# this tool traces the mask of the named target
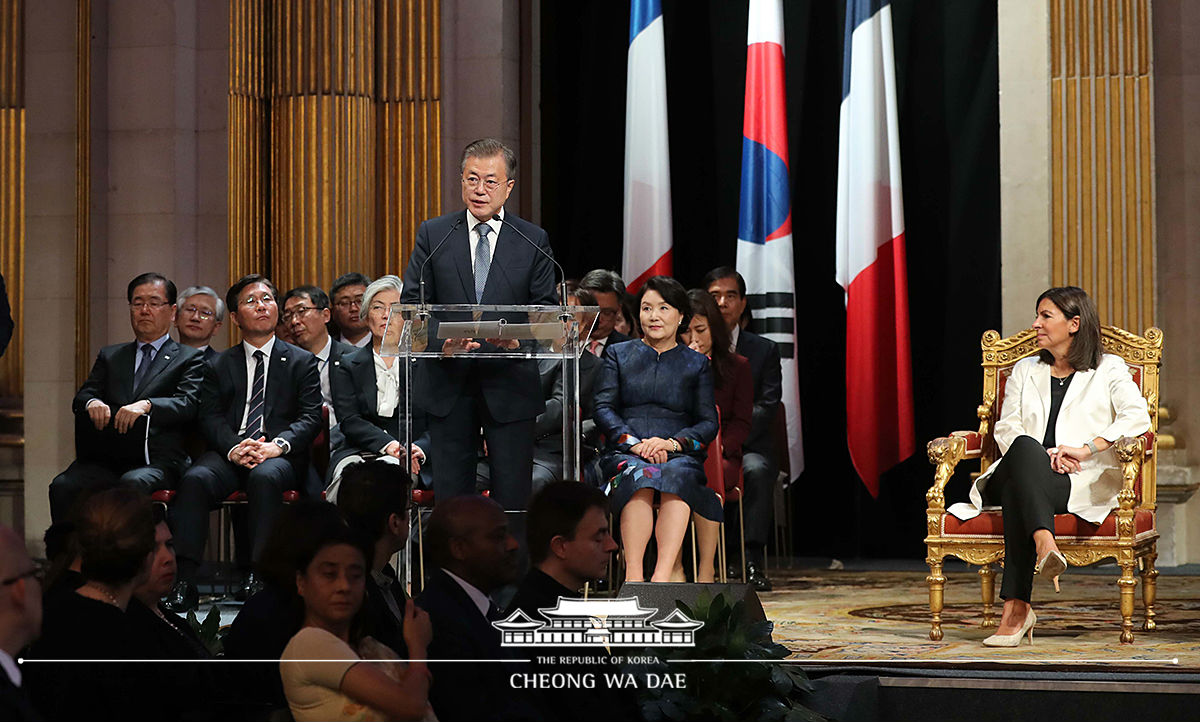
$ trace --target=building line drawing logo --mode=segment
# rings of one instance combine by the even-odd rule
[[[502,635],[502,646],[607,647],[635,647],[656,646],[695,647],[694,634],[705,624],[689,617],[677,608],[658,621],[649,621],[660,613],[656,607],[641,607],[637,597],[588,600],[559,596],[556,607],[539,608],[538,612],[546,621],[533,619],[519,609],[503,619],[491,623]]]

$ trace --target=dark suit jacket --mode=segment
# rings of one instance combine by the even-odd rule
[[[424,269],[426,302],[444,304],[557,304],[554,265],[512,229],[518,228],[547,253],[552,253],[546,231],[508,212],[498,236],[486,286],[481,299],[476,299],[466,210],[422,222],[404,279],[403,302],[418,303],[422,265],[437,243],[450,231],[450,237]],[[417,391],[419,404],[433,416],[447,416],[468,385],[477,381],[493,418],[502,423],[534,418],[545,409],[541,395],[534,392],[538,387],[538,368],[532,360],[516,362],[494,359],[430,360],[417,364]],[[462,222],[451,232],[456,221]]]
[[[379,453],[381,449],[393,440],[402,440],[404,432],[401,427],[404,387],[403,368],[400,377],[400,399],[395,413],[387,418],[377,414],[377,385],[372,346],[356,348],[336,362],[331,360],[330,381],[338,423],[344,443],[332,452],[330,464],[331,471],[346,456],[362,452]],[[424,413],[414,406],[412,426],[412,440],[426,452],[429,448]]]
[[[9,722],[38,722],[43,719],[35,710],[24,690],[13,685],[7,674],[0,670],[0,719]]]
[[[87,379],[74,397],[72,407],[76,421],[76,451],[78,460],[103,463],[128,468],[146,465],[146,454],[148,450],[149,463],[182,471],[188,462],[182,439],[187,425],[197,417],[205,373],[201,352],[168,339],[163,344],[138,388],[133,387],[136,341],[104,347],[100,352]],[[86,406],[94,398],[109,405],[114,419],[120,407],[141,400],[150,400],[153,409],[124,434],[115,432],[112,419],[103,431],[97,431],[87,415]],[[148,440],[145,432],[149,424]]]
[[[615,330],[612,330],[609,335],[605,347],[632,340],[632,337]]]
[[[782,374],[780,354],[777,346],[773,341],[741,329],[735,350],[749,361],[753,378],[754,390],[754,406],[750,432],[744,444],[744,450],[770,455],[774,453],[771,429],[782,394]]]
[[[433,630],[433,639],[428,651],[429,659],[498,659],[502,657],[500,632],[492,626],[460,585],[441,570],[436,569],[416,602],[429,614]],[[502,720],[522,718],[512,710],[515,693],[508,683],[508,672],[505,665],[493,664],[472,665],[462,664],[439,664],[430,662],[433,681],[429,697],[439,720]]]
[[[286,457],[292,463],[298,481],[306,480],[310,448],[323,423],[321,393],[316,358],[311,353],[276,338],[268,361],[263,422],[266,439],[283,438],[292,447]],[[247,378],[245,346],[239,343],[220,355],[204,395],[201,410],[201,426],[210,448],[223,457],[242,440],[237,434],[244,414],[248,387],[251,380]]]
[[[368,573],[366,580],[366,592],[362,611],[366,619],[366,634],[391,648],[402,659],[409,658],[407,646],[403,636],[403,619],[395,617],[385,598],[385,591],[376,580],[372,573]],[[403,615],[407,598],[403,586],[397,579],[395,571],[388,564],[383,572],[388,578],[388,586],[395,601],[399,612]]]
[[[222,353],[211,346],[207,346],[202,353],[203,353],[203,360],[211,366],[215,366],[216,361]]]
[[[4,279],[0,274],[0,356],[2,357],[11,339],[15,329],[15,323],[12,317],[10,304]]]

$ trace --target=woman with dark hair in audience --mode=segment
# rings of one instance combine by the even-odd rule
[[[405,606],[404,637],[413,661],[405,666],[393,650],[363,633],[362,607],[371,555],[370,541],[347,527],[329,530],[326,535],[304,539],[305,550],[294,582],[305,609],[302,628],[291,638],[280,659],[280,673],[290,709],[296,722],[347,720],[435,720],[428,698],[430,675],[424,660],[433,631],[427,614],[408,599]]]
[[[707,488],[704,469],[705,447],[716,435],[718,427],[710,359],[679,342],[679,334],[688,328],[691,304],[683,287],[670,277],[658,276],[648,279],[637,294],[643,339],[607,347],[595,385],[595,419],[606,440],[607,450],[599,464],[608,483],[614,512],[619,514],[621,535],[626,557],[626,581],[644,581],[644,554],[652,534],[656,537],[658,557],[651,581],[671,581],[691,512],[717,522],[723,518],[719,498]],[[653,502],[660,500],[656,522]]]
[[[46,610],[41,637],[30,653],[32,659],[67,660],[130,660],[154,658],[154,649],[127,612],[135,588],[146,578],[155,547],[155,526],[150,501],[145,495],[124,486],[95,494],[76,516],[76,533],[81,559],[82,586]],[[178,700],[163,700],[153,669],[146,665],[116,664],[44,664],[28,665],[31,698],[48,720],[113,720],[172,719],[178,716]]]
[[[149,642],[157,648],[154,658],[167,659],[208,659],[213,657],[190,624],[183,617],[160,608],[161,601],[170,591],[176,579],[177,568],[173,537],[168,525],[163,507],[154,504],[155,546],[149,572],[144,581],[136,587],[128,609],[131,618],[145,631]]]
[[[714,381],[714,394],[720,418],[724,483],[726,492],[736,487],[741,468],[742,446],[750,432],[754,395],[752,374],[749,361],[731,348],[731,337],[714,297],[702,289],[692,289],[687,293],[691,304],[691,321],[682,339],[691,348],[709,357],[712,365]],[[697,582],[713,582],[715,554],[718,542],[719,527],[717,523],[696,514],[694,518],[697,532]]]
[[[613,330],[633,339],[640,338],[642,333],[639,322],[639,303],[637,294],[624,294],[620,300],[620,313]]]

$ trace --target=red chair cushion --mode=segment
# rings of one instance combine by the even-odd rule
[[[247,495],[245,491],[238,490],[232,493],[225,499],[225,503],[243,503],[247,501]],[[299,492],[295,490],[287,490],[282,493],[282,501],[285,503],[293,503],[299,499]]]
[[[970,520],[962,521],[948,513],[943,517],[942,532],[943,536],[986,536],[1003,537],[1003,520],[1000,512],[985,511]],[[1116,512],[1110,512],[1103,522],[1097,526],[1072,514],[1055,514],[1055,537],[1116,537]],[[1136,510],[1134,516],[1135,536],[1155,530],[1155,514],[1148,510]]]
[[[157,490],[151,494],[152,501],[165,504],[169,504],[173,499],[177,492],[173,490]]]
[[[431,507],[434,503],[434,493],[432,489],[420,488],[412,488],[412,501],[419,506],[426,507]]]

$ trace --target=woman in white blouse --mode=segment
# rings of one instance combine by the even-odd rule
[[[325,497],[334,502],[342,470],[352,463],[377,458],[396,463],[408,462],[412,473],[417,474],[425,460],[424,448],[428,448],[423,415],[414,411],[412,429],[413,440],[411,454],[405,454],[403,447],[404,430],[401,423],[403,403],[403,364],[397,356],[385,355],[384,340],[385,332],[396,338],[395,329],[388,331],[388,321],[391,304],[399,302],[402,289],[402,280],[394,275],[385,275],[369,285],[365,291],[360,312],[372,334],[372,343],[344,356],[331,369],[330,380],[334,406],[344,439],[343,445],[331,453],[331,481]]]
[[[1061,287],[1048,289],[1038,298],[1034,323],[1039,353],[1016,363],[1006,384],[1000,415],[995,427],[995,440],[1002,455],[972,486],[969,504],[956,504],[948,510],[960,519],[971,519],[986,505],[1003,509],[1005,557],[1001,596],[1006,601],[997,633],[983,641],[987,646],[1017,646],[1027,633],[1031,642],[1036,617],[1030,605],[1033,575],[1051,579],[1058,588],[1058,577],[1068,566],[1054,539],[1054,513],[1071,513],[1098,525],[1116,506],[1122,479],[1119,463],[1110,447],[1122,436],[1137,436],[1151,428],[1146,403],[1121,357],[1102,353],[1098,314],[1093,300],[1079,287]]]
[[[297,590],[306,608],[303,625],[281,654],[280,671],[287,702],[296,722],[335,721],[373,722],[379,720],[437,720],[427,699],[431,677],[424,660],[432,632],[429,616],[411,600],[407,601],[403,633],[412,661],[406,664],[389,647],[357,632],[371,552],[369,546],[347,527],[337,527],[320,539],[310,540],[312,553],[306,555],[296,576]]]

